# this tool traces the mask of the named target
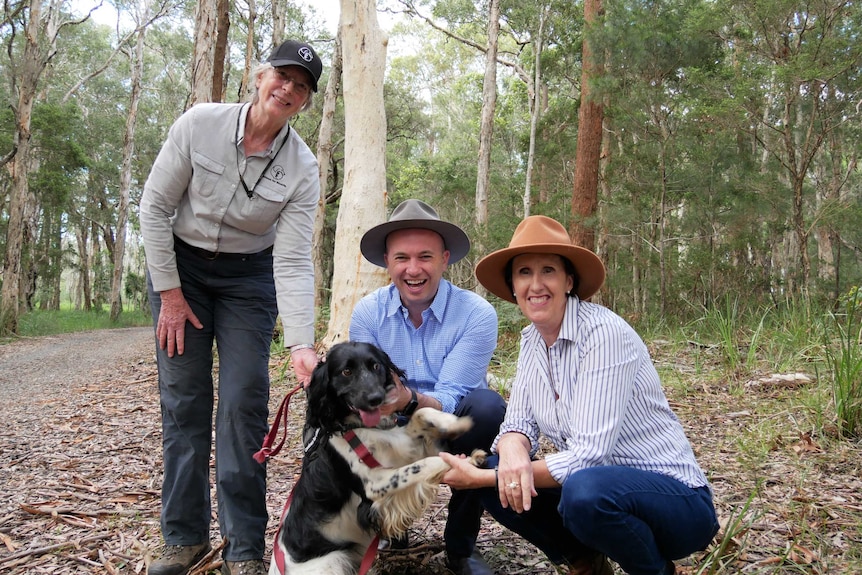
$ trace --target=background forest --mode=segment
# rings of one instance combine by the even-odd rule
[[[598,15],[585,27],[585,5],[571,1],[379,0],[378,9],[390,35],[384,95],[386,114],[386,190],[365,190],[386,195],[389,208],[406,197],[424,198],[471,233],[475,250],[450,273],[455,282],[473,287],[472,266],[482,255],[505,244],[525,212],[547,214],[591,234],[610,274],[600,300],[629,318],[656,317],[686,319],[730,297],[753,309],[804,298],[828,309],[860,280],[862,236],[858,158],[862,111],[862,6],[855,1],[737,0],[590,0]],[[194,34],[206,2],[140,0],[111,2],[119,15],[115,27],[96,23],[88,14],[108,1],[4,1],[0,96],[0,251],[3,255],[3,326],[14,331],[17,315],[35,309],[113,307],[113,313],[144,304],[143,261],[135,209],[149,169],[172,121],[200,97],[191,90],[196,66]],[[338,12],[338,0],[306,4],[287,0],[218,2],[225,54],[212,74],[223,79],[219,96],[226,102],[243,99],[249,64],[265,59],[275,40],[294,36],[311,41],[327,63],[314,109],[296,119],[296,128],[316,151],[326,82],[336,51],[335,35],[323,15]],[[343,187],[343,109],[337,98],[325,184],[325,224],[318,243],[321,309],[326,309],[336,216]],[[591,102],[600,108],[601,136],[594,206],[583,212],[575,180],[580,111]],[[486,53],[489,48],[489,9],[499,10],[492,123],[482,124]],[[596,64],[589,102],[583,98],[583,48],[588,38]],[[482,182],[481,138],[489,137],[486,208],[477,208],[477,181]]]
[[[0,256],[2,263],[0,314],[0,413],[8,423],[0,442],[0,531],[0,567],[13,573],[142,572],[146,557],[159,541],[157,516],[158,436],[151,333],[144,330],[135,346],[90,330],[71,342],[47,341],[58,362],[48,362],[30,338],[5,339],[30,318],[57,322],[51,310],[82,310],[72,321],[109,313],[112,323],[148,308],[137,208],[151,166],[173,120],[197,101],[245,99],[248,70],[288,36],[311,41],[326,65],[312,109],[295,118],[295,127],[321,161],[321,201],[315,240],[320,343],[337,339],[353,299],[385,277],[343,276],[361,268],[357,234],[385,219],[392,207],[409,196],[424,199],[471,234],[473,251],[448,271],[453,283],[478,290],[472,268],[485,253],[504,246],[525,214],[547,214],[563,222],[578,241],[597,250],[608,268],[608,281],[596,298],[634,323],[651,349],[672,407],[689,430],[699,460],[709,470],[723,529],[708,550],[685,561],[685,575],[862,573],[862,213],[862,147],[862,3],[846,0],[378,0],[376,14],[389,36],[381,93],[386,126],[351,122],[356,107],[371,104],[356,89],[377,90],[374,58],[356,48],[356,37],[377,39],[367,27],[358,34],[337,18],[374,0],[4,0],[0,39]],[[555,572],[534,549],[527,549],[501,529],[484,531],[483,551],[501,575]],[[416,527],[428,557],[390,557],[381,575],[442,573],[442,514],[434,513]],[[500,318],[500,342],[490,370],[502,393],[514,370],[521,313],[491,297]],[[295,455],[274,463],[270,484],[272,531],[301,459],[302,447],[294,437]],[[273,401],[292,387],[287,354],[273,354]],[[128,355],[130,362],[102,374],[103,365]],[[69,474],[87,497],[69,496]],[[115,501],[131,501],[129,509],[106,508]],[[75,550],[53,553],[73,541]]]

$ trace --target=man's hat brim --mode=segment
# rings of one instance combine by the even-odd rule
[[[385,257],[387,236],[395,231],[407,229],[427,229],[435,232],[442,237],[445,249],[449,251],[449,264],[453,264],[465,257],[470,249],[470,240],[464,231],[459,227],[451,223],[439,219],[433,208],[418,200],[407,200],[394,209],[389,221],[372,228],[363,235],[360,242],[360,251],[369,262],[381,267],[386,267]]]

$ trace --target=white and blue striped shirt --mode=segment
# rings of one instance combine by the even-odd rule
[[[647,348],[631,326],[607,308],[571,297],[568,302],[559,336],[549,349],[532,323],[522,331],[517,371],[504,422],[492,447],[494,451],[501,435],[508,432],[522,433],[531,441],[533,455],[537,452],[540,431],[547,437],[558,451],[544,456],[550,473],[559,484],[576,471],[587,467],[611,465],[626,466],[671,476],[693,488],[707,485],[707,479],[698,464],[680,422],[669,406]]]
[[[384,350],[393,362],[407,374],[407,385],[421,393],[437,399],[445,412],[453,412],[462,398],[474,389],[487,387],[486,377],[490,360],[497,343],[497,317],[494,307],[483,298],[473,292],[455,286],[446,280],[441,280],[437,293],[430,307],[423,312],[421,325],[416,329],[409,318],[407,309],[401,305],[400,293],[393,284],[378,289],[364,297],[354,308],[349,329],[349,340],[372,343]]]

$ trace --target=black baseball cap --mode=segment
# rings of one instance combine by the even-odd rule
[[[314,50],[309,44],[293,40],[287,40],[273,50],[272,54],[267,61],[274,67],[293,65],[299,66],[304,68],[311,74],[312,80],[312,88],[314,92],[318,92],[318,81],[322,73],[323,64],[319,57]]]

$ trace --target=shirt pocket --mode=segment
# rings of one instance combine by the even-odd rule
[[[258,234],[266,233],[274,226],[281,212],[288,201],[287,190],[272,184],[263,177],[254,188],[252,198],[243,201],[241,213],[242,219],[241,228],[248,232]]]
[[[225,165],[208,157],[199,151],[195,151],[192,155],[193,165],[193,176],[190,191],[206,198],[211,196],[216,188],[225,170]]]

